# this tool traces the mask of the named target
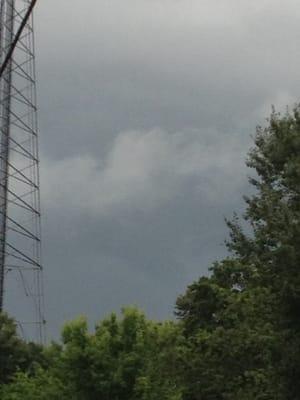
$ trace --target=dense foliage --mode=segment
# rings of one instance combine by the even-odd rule
[[[62,331],[62,344],[54,343],[42,349],[32,344],[26,344],[17,337],[15,324],[5,315],[0,316],[0,399],[5,400],[59,400],[270,400],[300,400],[300,148],[300,106],[282,116],[273,112],[266,128],[258,128],[253,149],[249,153],[247,164],[254,172],[250,182],[256,190],[252,197],[245,198],[246,210],[242,221],[236,216],[227,223],[230,230],[228,243],[229,257],[212,265],[210,277],[202,277],[187,288],[186,293],[177,299],[176,308],[177,321],[160,323],[147,320],[141,312],[134,308],[124,309],[120,319],[114,314],[97,325],[93,334],[88,329],[86,319],[80,318],[66,325]]]

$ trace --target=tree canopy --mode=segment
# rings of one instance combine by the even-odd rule
[[[64,325],[61,343],[53,343],[43,348],[23,342],[17,335],[15,323],[5,315],[0,315],[0,400],[70,399],[76,400],[300,400],[300,138],[300,106],[296,106],[294,110],[281,115],[273,111],[265,128],[258,127],[253,145],[246,162],[253,172],[249,181],[253,188],[253,194],[245,199],[246,209],[244,215],[226,221],[229,229],[228,256],[211,266],[209,276],[203,276],[189,286],[184,294],[177,299],[175,313],[178,320],[161,322],[149,321],[142,312],[135,308],[125,308],[120,316],[113,314],[97,324],[93,332],[89,331],[86,319],[82,317]]]

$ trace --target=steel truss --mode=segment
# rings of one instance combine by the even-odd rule
[[[40,196],[37,116],[33,16],[28,12],[33,2],[29,0],[0,0],[0,65],[7,64],[0,79],[0,311],[6,310],[13,314],[18,322],[25,339],[34,339],[42,343],[45,339],[44,305],[41,257]]]

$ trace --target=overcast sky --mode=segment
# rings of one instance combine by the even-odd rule
[[[137,304],[152,318],[171,318],[176,297],[185,290],[186,285],[207,272],[212,261],[227,254],[223,243],[227,233],[223,218],[243,209],[242,195],[249,191],[244,160],[257,124],[263,124],[272,104],[281,109],[298,101],[300,60],[300,1],[264,0],[128,0],[44,0],[38,2],[36,9],[36,43],[38,78],[44,252],[46,303],[49,337],[56,337],[63,322],[80,314],[86,314],[92,323],[108,313],[128,304]]]

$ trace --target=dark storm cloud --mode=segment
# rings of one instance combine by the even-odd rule
[[[288,0],[282,8],[282,2],[268,0],[257,2],[230,0],[224,2],[189,0],[86,0],[51,0],[40,2],[36,14],[41,139],[44,245],[49,332],[55,335],[62,320],[86,312],[93,320],[128,303],[140,304],[153,318],[170,316],[176,295],[184,290],[185,285],[206,271],[213,260],[226,254],[222,243],[226,233],[223,218],[242,208],[242,195],[248,188],[243,160],[251,142],[249,136],[268,114],[272,103],[281,107],[298,99],[299,31],[300,7],[296,1]]]

